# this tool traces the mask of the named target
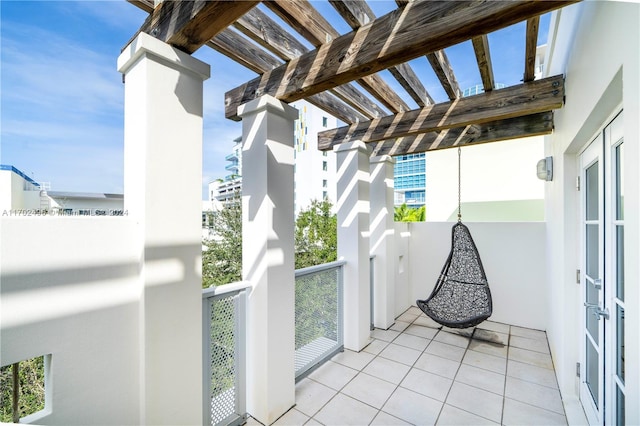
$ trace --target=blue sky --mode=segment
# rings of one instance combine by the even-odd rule
[[[145,20],[146,13],[123,0],[99,1],[2,1],[0,5],[0,83],[0,163],[13,165],[37,181],[51,182],[52,190],[65,191],[123,193],[123,87],[121,75],[116,71],[116,61],[121,49]],[[224,119],[224,93],[257,75],[205,46],[193,55],[211,65],[211,78],[205,82],[204,110],[203,193],[205,198],[207,182],[226,175],[224,158],[230,151],[233,139],[241,134],[241,124]],[[490,46],[496,81],[508,85],[517,84],[523,76],[525,24],[519,24],[489,35]],[[481,82],[472,48],[469,42],[446,49],[447,54],[462,89]],[[421,56],[410,63],[436,102],[443,102],[447,98],[425,59]],[[351,30],[326,1],[312,2],[341,34]],[[371,1],[375,14],[379,17],[396,6],[394,1]],[[387,71],[381,75],[414,108],[415,104]],[[545,43],[548,28],[548,16],[541,21],[539,44]]]

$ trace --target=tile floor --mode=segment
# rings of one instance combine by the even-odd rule
[[[399,317],[389,330],[373,330],[371,343],[359,353],[346,350],[334,357],[296,385],[296,406],[277,421],[275,425],[478,425],[493,424],[516,425],[544,425],[567,424],[545,333],[539,331],[486,321],[474,329],[462,330],[443,329],[427,317],[417,307],[412,307]],[[250,418],[248,424],[258,424]]]

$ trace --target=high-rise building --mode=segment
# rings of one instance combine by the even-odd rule
[[[426,166],[425,157],[425,153],[418,153],[416,154],[409,154],[395,157],[396,161],[394,168],[394,178],[395,204],[396,206],[404,204],[412,208],[418,208],[425,205]]]
[[[294,208],[296,214],[308,207],[313,200],[321,200],[326,199],[335,204],[336,200],[336,158],[333,152],[325,152],[317,150],[317,134],[322,131],[338,127],[338,120],[334,117],[305,101],[298,101],[290,104],[299,110],[299,116],[294,125],[294,154],[295,162],[294,171],[295,175],[294,184]],[[214,210],[230,200],[241,191],[242,178],[242,143],[241,138],[237,138],[231,153],[225,158],[228,163],[225,169],[231,173],[224,178],[209,183],[209,199]]]

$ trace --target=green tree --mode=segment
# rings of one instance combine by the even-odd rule
[[[203,245],[207,247],[202,256],[202,282],[203,288],[221,285],[241,280],[242,274],[242,214],[241,203],[239,198],[217,212],[210,213],[209,224],[212,237],[203,241]]]
[[[396,206],[394,210],[394,220],[397,222],[416,222],[425,221],[426,217],[426,209],[424,205],[419,208],[410,208],[405,203],[400,206]]]
[[[330,262],[336,260],[337,256],[337,219],[336,215],[331,213],[332,205],[328,200],[313,200],[308,208],[300,212],[296,220],[295,239],[295,268],[298,269]]]
[[[10,365],[0,368],[0,422],[12,423],[15,414],[20,418],[44,409],[45,404],[44,383],[44,357],[40,356],[32,359],[21,361],[19,364],[19,373],[18,377],[19,385],[18,408],[18,413],[13,413],[13,366]]]

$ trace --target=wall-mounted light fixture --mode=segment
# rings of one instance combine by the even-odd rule
[[[548,181],[552,181],[553,177],[553,158],[550,156],[545,158],[538,161],[537,166],[537,177],[542,180]]]

